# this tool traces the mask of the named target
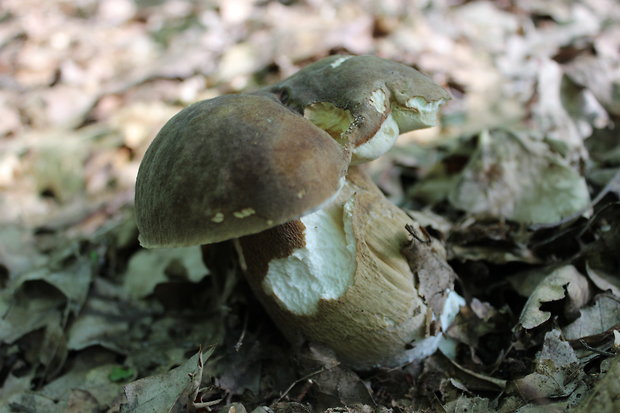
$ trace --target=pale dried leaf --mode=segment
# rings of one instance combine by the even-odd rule
[[[609,291],[616,296],[620,298],[620,277],[616,275],[609,274],[601,270],[598,270],[592,267],[588,261],[586,264],[586,268],[587,274],[590,279],[597,287],[603,291]]]
[[[127,334],[130,324],[126,317],[125,309],[113,302],[106,301],[92,296],[89,300],[83,312],[71,325],[67,332],[67,345],[70,350],[81,350],[91,346],[98,345],[118,352],[122,354],[125,350],[124,344],[127,338]]]
[[[496,131],[481,133],[478,140],[478,148],[461,174],[460,179],[449,195],[450,202],[456,207],[475,214],[485,214],[509,219],[522,223],[553,223],[584,210],[589,205],[590,199],[585,179],[565,161],[556,154],[552,153],[546,145],[508,132]]]
[[[141,298],[150,295],[158,284],[176,279],[197,282],[209,273],[203,262],[201,251],[199,246],[192,247],[159,249],[155,250],[143,250],[133,255],[129,262],[125,276],[124,287],[128,294],[134,297]]]
[[[0,232],[0,264],[7,268],[10,278],[14,278],[21,274],[43,265],[48,259],[36,249],[34,241],[29,235],[25,227],[2,222]],[[0,198],[0,208],[2,208],[2,201]]]
[[[620,303],[617,295],[616,297],[606,294],[602,294],[597,296],[593,305],[581,309],[579,318],[562,329],[565,337],[570,340],[574,340],[585,337],[605,333],[610,329],[620,324]]]
[[[497,408],[492,403],[490,399],[481,397],[472,397],[462,396],[455,400],[448,402],[443,406],[446,413],[463,413],[467,412],[488,413],[492,413],[497,412]]]
[[[194,411],[193,404],[202,379],[203,357],[207,359],[213,351],[211,350],[204,354],[199,352],[180,366],[165,374],[143,378],[124,386],[123,393],[126,399],[120,406],[120,412],[147,413],[169,413]]]
[[[30,332],[43,327],[64,326],[70,314],[74,316],[80,311],[86,300],[93,274],[92,264],[89,257],[82,256],[65,264],[63,269],[56,270],[52,267],[59,265],[52,260],[44,267],[24,273],[14,279],[8,287],[0,292],[0,313],[2,317],[0,321],[0,341],[10,343]],[[63,257],[71,253],[71,249],[60,255]]]
[[[523,309],[519,319],[519,323],[523,328],[530,329],[538,326],[547,321],[551,317],[551,313],[540,309],[543,304],[567,298],[574,308],[580,308],[587,300],[589,296],[588,285],[586,278],[577,271],[575,267],[571,266],[564,266],[553,271],[542,279],[530,296]]]
[[[535,372],[515,381],[514,384],[523,398],[529,401],[534,400],[545,400],[560,397],[567,397],[577,389],[584,374],[580,367],[577,357],[569,343],[560,338],[561,331],[556,329],[546,333],[542,351],[537,355]]]

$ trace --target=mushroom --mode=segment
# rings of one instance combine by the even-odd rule
[[[249,285],[282,332],[291,342],[316,341],[333,349],[342,361],[358,369],[396,365],[433,353],[441,336],[429,333],[429,320],[436,319],[445,329],[463,301],[446,288],[440,311],[433,311],[418,290],[417,280],[401,251],[409,235],[404,227],[416,224],[401,210],[389,202],[357,166],[349,165],[376,158],[389,149],[400,130],[433,125],[439,105],[449,97],[444,90],[411,68],[377,58],[335,56],[318,62],[277,85],[246,95],[223,96],[191,105],[176,115],[163,127],[147,151],[138,171],[135,203],[140,242],[144,247],[170,247],[212,243],[235,238],[242,267]],[[418,248],[441,252],[440,244],[431,240]]]
[[[263,89],[258,93],[273,93],[288,107],[301,114],[315,124],[326,131],[340,143],[351,147],[353,164],[359,164],[376,158],[388,151],[401,133],[436,125],[439,107],[451,98],[449,94],[425,75],[406,65],[372,56],[334,55],[307,66],[287,79]]]
[[[141,162],[136,182],[135,209],[141,244],[145,247],[176,247],[219,242],[258,232],[294,219],[318,207],[335,195],[343,184],[350,157],[348,151],[337,143],[325,132],[266,96],[242,95],[228,95],[196,103],[184,109],[169,120],[154,139]]]

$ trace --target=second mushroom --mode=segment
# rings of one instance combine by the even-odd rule
[[[139,170],[136,187],[136,218],[143,247],[171,247],[206,244],[235,238],[241,263],[249,285],[283,334],[294,343],[317,342],[332,348],[343,362],[359,369],[402,364],[433,353],[441,341],[441,329],[447,328],[462,302],[449,283],[436,292],[442,299],[433,301],[420,291],[419,271],[425,272],[425,262],[413,263],[401,252],[406,245],[444,260],[441,244],[427,235],[424,242],[411,244],[409,231],[426,234],[410,217],[387,199],[357,165],[376,158],[390,149],[400,132],[435,125],[439,106],[449,98],[446,92],[425,76],[407,66],[370,56],[333,56],[310,65],[284,81],[251,94],[226,96],[193,104],[172,118],[162,129],[146,153]],[[428,263],[426,272],[432,271],[434,263]]]

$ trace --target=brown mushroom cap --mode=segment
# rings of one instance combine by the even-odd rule
[[[268,97],[253,95],[229,95],[196,103],[184,109],[167,122],[149,147],[140,166],[136,184],[135,209],[141,244],[146,247],[173,247],[212,243],[256,233],[291,220],[320,206],[338,191],[350,160],[350,154],[327,134],[300,116]]]
[[[392,61],[373,56],[356,56],[334,55],[307,66],[288,78],[272,86],[263,89],[258,93],[273,93],[287,106],[301,114],[314,105],[324,105],[318,110],[327,110],[332,109],[345,111],[336,116],[350,117],[350,125],[342,134],[341,139],[355,148],[365,143],[377,133],[388,115],[392,112],[401,133],[418,128],[434,126],[439,105],[450,99],[450,95],[442,88],[426,76],[411,67]],[[426,111],[415,106],[419,103],[429,105]],[[386,110],[378,110],[378,105],[384,105],[383,99],[385,99]],[[378,90],[382,92],[380,99],[376,99]],[[328,126],[326,130],[334,135]]]

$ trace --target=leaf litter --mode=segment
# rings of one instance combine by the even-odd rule
[[[620,152],[617,131],[620,108],[620,11],[613,0],[495,2],[487,1],[250,1],[210,2],[129,0],[40,2],[7,0],[1,13],[0,114],[0,412],[217,411],[231,413],[418,411],[537,412],[549,411],[610,412],[619,411],[620,251]],[[160,126],[184,105],[221,94],[252,90],[284,78],[306,64],[335,52],[378,55],[412,65],[429,74],[454,96],[443,112],[442,127],[403,135],[400,145],[367,169],[383,190],[422,225],[420,229],[444,244],[446,261],[437,263],[440,278],[422,274],[429,298],[454,280],[466,303],[447,332],[452,349],[397,369],[356,372],[339,363],[329,351],[313,344],[297,350],[286,343],[242,281],[232,245],[226,243],[200,248],[146,251],[139,248],[132,210],[133,187],[140,159]]]

